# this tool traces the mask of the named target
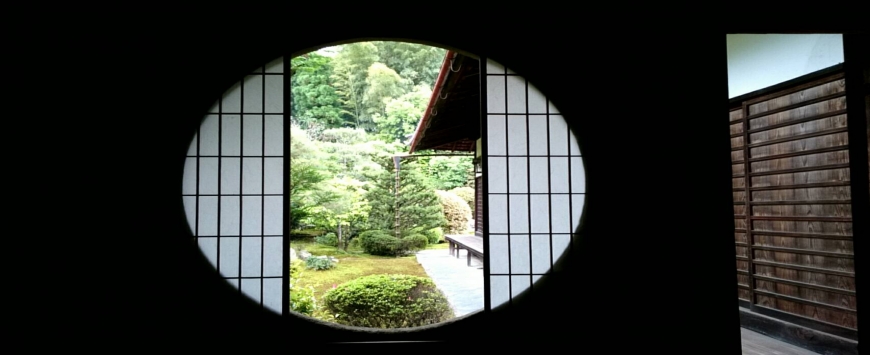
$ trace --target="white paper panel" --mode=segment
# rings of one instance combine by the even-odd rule
[[[240,158],[221,158],[221,195],[234,194],[240,194],[241,186],[241,181],[240,177],[241,173],[240,168]]]
[[[262,197],[256,196],[244,196],[242,202],[242,231],[243,235],[262,235],[262,229],[261,225],[262,221]]]
[[[530,82],[528,85],[528,112],[535,114],[542,114],[546,113],[547,107],[547,101],[544,95],[533,85]]]
[[[206,258],[213,267],[216,267],[217,263],[217,238],[198,238],[197,243],[201,251]]]
[[[283,156],[283,139],[284,135],[283,130],[283,117],[275,115],[265,115],[265,155],[270,156]]]
[[[548,272],[551,266],[550,253],[550,235],[536,234],[531,236],[532,242],[532,273],[537,274],[542,274]]]
[[[200,171],[199,176],[199,194],[218,194],[218,158],[199,158],[199,167]]]
[[[265,180],[264,183],[264,194],[279,194],[283,193],[283,172],[282,165],[285,159],[281,158],[265,158],[264,165]]]
[[[186,158],[185,162],[182,185],[182,194],[196,194],[197,170],[197,158]]]
[[[219,123],[218,115],[207,115],[200,127],[200,155],[205,156],[215,156],[219,154],[218,143],[218,121]]]
[[[242,194],[261,194],[263,182],[262,177],[262,168],[263,158],[242,158],[243,162],[242,189]]]
[[[237,113],[241,112],[241,86],[239,82],[235,82],[233,86],[224,93],[222,97],[222,102],[221,113]]]
[[[507,159],[499,157],[488,157],[487,175],[488,177],[488,187],[489,193],[507,193],[507,169],[506,165]]]
[[[226,279],[225,281],[233,287],[233,288],[238,289],[239,287],[239,280],[237,279]]]
[[[490,272],[492,274],[506,274],[510,272],[510,265],[508,245],[509,245],[508,235],[490,235],[490,248],[489,252]]]
[[[531,233],[550,233],[549,226],[550,221],[549,210],[550,206],[549,195],[530,195],[531,217]]]
[[[192,235],[196,236],[196,204],[197,196],[184,196],[183,201],[185,212],[186,219],[191,231]]]
[[[526,124],[527,124],[525,116],[512,115],[507,117],[508,133],[508,155],[520,156],[524,156],[528,155],[527,147]]]
[[[217,100],[219,101],[215,101],[212,106],[208,109],[208,113],[218,113],[219,111],[219,102],[221,101]]]
[[[549,129],[550,135],[549,139],[550,145],[550,155],[568,155],[569,151],[568,146],[568,129],[567,124],[564,120],[561,115],[549,115]]]
[[[187,156],[196,156],[198,151],[197,149],[198,139],[198,134],[195,133],[192,141],[188,148]]]
[[[562,267],[557,262],[560,258],[568,249],[570,245],[570,235],[566,234],[552,235],[554,271],[562,271]]]
[[[218,218],[217,206],[218,198],[215,196],[204,196],[199,197],[198,236],[213,236],[217,235],[217,216]]]
[[[508,159],[508,165],[509,177],[508,184],[510,193],[528,193],[528,175],[529,173],[527,164],[528,164],[527,158],[516,158],[512,157]]]
[[[265,113],[284,113],[283,100],[283,75],[267,75],[265,79],[266,90],[265,95]]]
[[[220,208],[220,236],[236,236],[240,234],[240,197],[236,196],[221,196],[220,199],[221,203]]]
[[[486,74],[505,74],[506,70],[506,68],[501,64],[494,61],[490,59],[487,59],[486,68]]]
[[[532,281],[533,285],[537,283],[537,282],[541,280],[546,276],[540,275],[532,275]]]
[[[585,194],[572,194],[572,229],[571,227],[572,233],[577,231],[582,213],[585,201]]]
[[[263,279],[263,305],[268,309],[279,314],[282,314],[282,279]]]
[[[531,157],[529,161],[530,185],[531,193],[549,193],[549,167],[548,163],[549,159],[545,157]]]
[[[487,113],[493,114],[498,113],[506,113],[505,100],[505,76],[487,76],[487,95],[486,99],[487,103]]]
[[[507,195],[489,195],[489,233],[508,233],[507,224]]]
[[[251,75],[246,77],[244,85],[243,107],[245,113],[262,113],[263,99],[262,93],[263,87],[263,75]]]
[[[519,276],[511,276],[511,296],[512,298],[516,297],[522,293],[530,288],[531,284],[531,277],[528,275],[523,275]]]
[[[526,113],[526,90],[525,79],[520,76],[507,76],[508,98],[507,96],[508,104],[508,113],[521,114]]]
[[[566,157],[558,157],[554,158],[550,158],[550,193],[569,193],[569,169],[568,165],[569,159]]]
[[[493,116],[487,116],[487,143],[488,155],[507,155],[506,142],[505,143],[506,131],[506,127],[505,116],[499,115],[495,115]]]
[[[284,67],[283,63],[284,63],[283,57],[280,57],[266,64],[265,68],[267,73],[283,73],[284,71]]]
[[[283,208],[282,201],[283,197],[279,196],[266,196],[264,199],[264,235],[282,235],[283,217]]]
[[[529,223],[528,218],[529,214],[528,203],[528,195],[509,195],[509,217],[510,233],[529,233]]]
[[[244,237],[242,240],[242,277],[255,277],[261,275],[261,238],[255,237]]]
[[[570,142],[569,140],[570,150],[570,155],[575,156],[580,156],[581,154],[577,140],[576,136],[573,131],[569,133]]]
[[[260,303],[261,280],[257,279],[241,279],[241,287],[242,293],[258,304]]]
[[[282,237],[264,237],[263,254],[263,276],[267,277],[274,276],[283,276],[282,270],[283,264],[283,260],[282,256],[283,250],[282,246],[283,244]]]
[[[529,136],[529,155],[548,155],[548,142],[547,137],[548,129],[547,116],[528,116],[529,128],[528,126]]]
[[[218,247],[220,257],[219,264],[219,272],[225,277],[239,277],[239,237],[220,237],[220,243]]]
[[[257,156],[262,155],[263,148],[262,143],[263,145],[263,115],[245,115],[243,121],[244,128],[243,131],[243,155],[250,156]]]
[[[510,263],[511,267],[510,274],[529,274],[531,270],[529,235],[518,234],[510,234]]]
[[[507,304],[510,298],[510,281],[509,276],[490,276],[490,290],[491,294],[490,296],[491,308],[495,308]]]
[[[551,195],[551,212],[552,233],[570,233],[571,217],[570,213],[569,196],[567,195]]]
[[[578,157],[570,157],[571,164],[570,171],[571,179],[571,193],[585,193],[585,188],[586,184],[585,177],[585,171],[583,163],[582,158]]]
[[[222,127],[221,136],[221,150],[220,155],[225,156],[240,156],[240,147],[241,133],[240,129],[241,125],[241,115],[222,115],[221,122]]]

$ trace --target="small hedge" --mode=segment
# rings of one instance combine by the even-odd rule
[[[422,234],[428,238],[428,244],[436,244],[444,242],[443,236],[443,232],[442,228],[438,227],[426,231]]]
[[[325,270],[330,269],[335,267],[335,262],[329,258],[331,257],[325,256],[312,256],[306,259],[306,266],[308,269],[319,270]]]
[[[438,323],[451,319],[454,315],[446,298],[429,278],[406,275],[369,275],[344,283],[324,294],[322,301],[326,311],[333,315],[338,323],[353,326],[381,328],[392,328],[420,326]]]
[[[429,243],[428,239],[425,235],[419,234],[410,234],[402,239],[407,242],[409,247],[412,249],[417,249],[417,250],[426,248]]]
[[[409,242],[403,239],[396,238],[386,232],[377,230],[373,231],[368,231],[361,233],[359,237],[360,241],[360,245],[365,252],[372,255],[387,256],[400,256],[409,254],[413,249]]]
[[[469,222],[472,218],[471,210],[467,202],[458,196],[450,192],[438,190],[436,192],[439,198],[446,221],[445,232],[449,234],[459,234],[465,232],[468,227]]]
[[[338,241],[337,237],[335,233],[327,233],[327,234],[315,238],[315,242],[321,244],[331,246],[337,246],[338,242]]]

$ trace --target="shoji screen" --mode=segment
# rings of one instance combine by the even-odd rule
[[[489,295],[492,308],[508,303],[542,278],[560,271],[556,262],[572,245],[584,205],[585,175],[579,147],[563,116],[539,91],[524,78],[492,60],[486,60],[481,83],[484,126],[483,147],[485,182],[487,229],[484,234],[488,241]]]
[[[224,93],[207,114],[189,148],[183,179],[183,197],[188,221],[200,249],[224,279],[245,295],[271,310],[282,314],[284,256],[283,218],[283,182],[285,122],[284,107],[284,59],[280,58],[244,77]]]

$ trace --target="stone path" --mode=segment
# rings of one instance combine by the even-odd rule
[[[465,250],[461,250],[459,258],[449,255],[448,249],[432,249],[420,251],[416,254],[418,261],[432,280],[448,299],[457,317],[469,314],[483,309],[484,304],[483,273],[482,261],[473,256],[471,266],[466,265],[467,259]]]

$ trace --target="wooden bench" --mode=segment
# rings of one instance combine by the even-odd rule
[[[472,255],[476,256],[482,260],[484,255],[483,248],[483,238],[481,237],[470,235],[444,235],[449,244],[449,251],[450,255],[455,255],[458,259],[459,255],[459,249],[465,249],[467,252],[467,265],[470,266]]]

